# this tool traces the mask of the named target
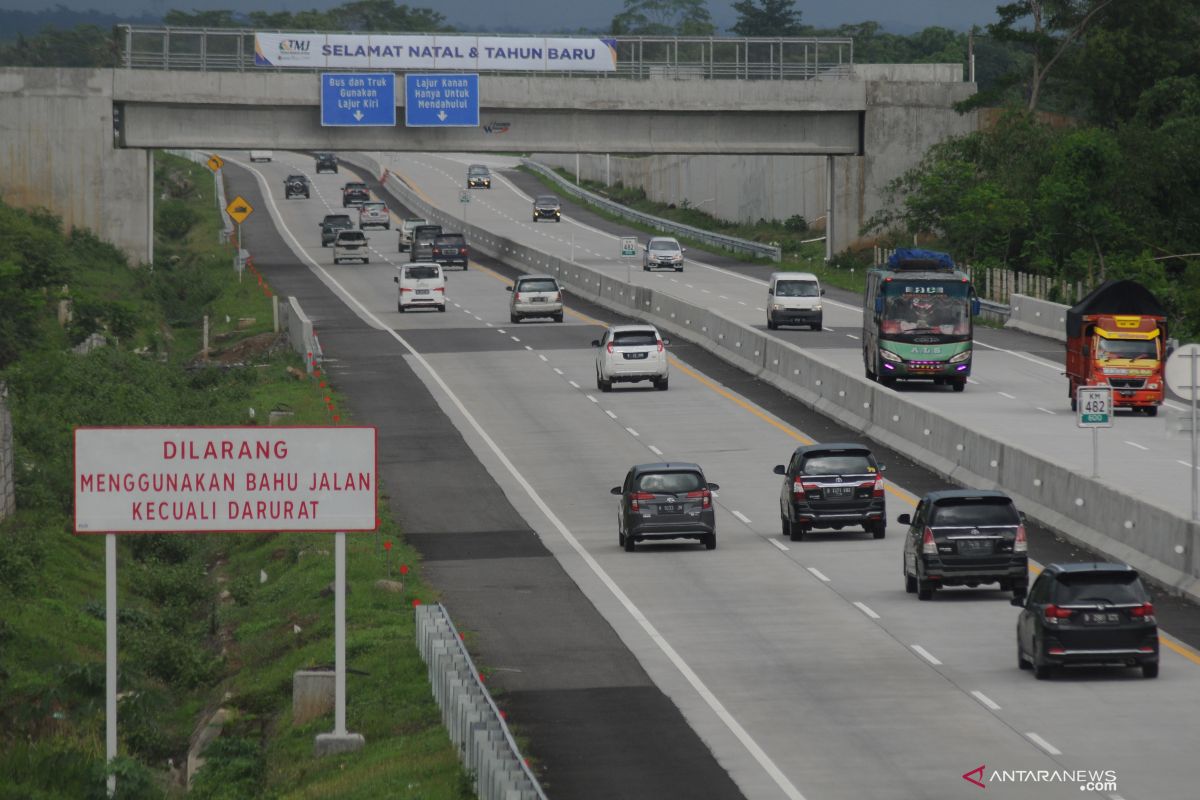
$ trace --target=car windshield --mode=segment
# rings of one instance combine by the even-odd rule
[[[348,215],[339,215],[335,216],[327,216],[324,221],[324,224],[329,225],[350,225],[350,219]]]
[[[554,292],[559,290],[556,281],[552,279],[532,279],[520,281],[517,287],[517,291],[522,292]]]
[[[366,183],[347,183],[344,188],[346,190],[366,190]]]
[[[365,241],[365,234],[359,231],[344,231],[338,234],[338,242],[358,242]]]
[[[775,295],[778,297],[818,297],[820,294],[818,284],[812,281],[780,281],[776,284]]]
[[[613,334],[613,342],[615,346],[653,346],[657,344],[658,338],[656,332],[652,330],[636,330],[632,331],[618,331]]]
[[[383,211],[387,208],[383,202],[371,202],[367,203],[364,203],[361,208],[362,211],[368,211],[372,212],[377,211]]]
[[[469,173],[473,175],[484,175],[488,174],[488,169],[483,166],[470,166],[469,169]]]
[[[438,267],[432,266],[405,267],[405,277],[409,279],[436,279],[439,275],[439,271]]]
[[[658,250],[672,251],[679,250],[679,246],[677,243],[670,240],[650,240],[649,249],[653,251]]]
[[[303,182],[306,178],[302,175],[289,175],[286,180],[290,182]]]
[[[465,245],[465,238],[461,235],[454,234],[452,235],[446,235],[438,236],[435,241],[440,245],[456,245],[461,246]]]
[[[806,458],[801,469],[802,474],[815,476],[822,475],[863,474],[874,473],[875,469],[866,454],[818,454]]]
[[[1001,497],[996,498],[966,498],[940,501],[934,505],[931,525],[942,527],[994,526],[1015,526],[1021,523],[1019,515],[1011,500]]]
[[[558,205],[558,199],[553,196],[540,196],[535,201],[537,205],[548,205],[553,206]]]
[[[1146,602],[1146,593],[1136,573],[1128,572],[1113,573],[1096,571],[1083,573],[1059,573],[1054,601],[1059,604],[1064,605],[1075,603],[1103,603],[1116,605],[1142,603]]]
[[[706,486],[702,478],[697,472],[672,472],[646,473],[639,476],[637,480],[637,490],[642,491],[663,494],[675,494],[700,490]]]
[[[1157,359],[1157,340],[1116,340],[1097,337],[1096,356],[1098,360],[1105,361],[1111,359]]]

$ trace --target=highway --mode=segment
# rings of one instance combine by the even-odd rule
[[[489,192],[474,191],[467,212],[473,225],[498,226],[509,237],[561,257],[574,256],[576,263],[630,277],[632,282],[717,311],[730,318],[814,351],[828,362],[851,374],[863,375],[861,348],[862,314],[857,302],[844,294],[826,299],[823,332],[794,329],[765,331],[766,270],[729,269],[689,258],[683,273],[630,271],[621,263],[618,237],[566,216],[561,223],[532,222],[530,197],[501,173]],[[1057,358],[1048,358],[1046,339],[1007,331],[997,331],[981,327],[976,330],[977,343],[970,386],[962,395],[926,384],[901,384],[896,391],[917,395],[938,414],[974,427],[984,434],[1055,461],[1077,473],[1090,476],[1092,467],[1091,432],[1077,427],[1069,405],[1060,347],[1056,347]],[[1114,428],[1100,432],[1101,480],[1187,518],[1190,514],[1190,439],[1169,431],[1166,416],[1184,408],[1174,400],[1158,419],[1120,413]],[[467,163],[477,161],[501,170],[518,162],[497,157],[375,154],[381,165],[413,181],[434,204],[456,214]]]
[[[1185,766],[1194,751],[1195,712],[1200,696],[1200,657],[1185,647],[1164,648],[1162,677],[1146,682],[1135,673],[1083,670],[1041,683],[1016,668],[1014,629],[1017,611],[995,590],[947,590],[925,604],[904,593],[900,575],[900,528],[893,519],[913,506],[914,493],[899,480],[888,484],[890,528],[884,541],[845,532],[795,544],[779,536],[778,479],[770,469],[811,436],[780,415],[722,385],[677,353],[669,393],[633,386],[602,395],[594,389],[592,341],[600,329],[597,309],[569,305],[567,322],[509,325],[503,272],[477,263],[466,273],[450,272],[447,313],[396,313],[393,273],[408,257],[396,253],[396,232],[370,233],[375,251],[370,265],[331,265],[331,250],[319,246],[316,224],[324,213],[340,210],[340,188],[350,175],[313,175],[310,157],[279,153],[271,164],[245,165],[245,153],[222,154],[262,178],[268,213],[295,257],[292,269],[310,271],[388,347],[366,363],[342,337],[322,336],[335,381],[386,369],[389,358],[406,363],[508,501],[712,754],[745,797],[821,800],[971,797],[978,789],[960,777],[971,770],[1115,770],[1118,787],[1083,793],[1078,783],[988,782],[989,796],[1004,798],[1186,798],[1196,793]],[[975,382],[964,394],[925,391],[931,405],[944,413],[982,419],[1084,471],[1091,465],[1085,434],[1075,431],[1058,368],[1028,352],[980,349]],[[647,545],[628,555],[617,546],[615,499],[608,492],[631,464],[665,458],[698,462],[721,488],[717,502],[718,546],[713,553],[689,544]],[[490,192],[472,192],[469,219],[524,240],[576,251],[578,261],[620,268],[612,235],[571,224],[531,223],[527,199],[502,177]],[[1162,503],[1186,503],[1187,469],[1169,463],[1180,447],[1165,437],[1162,420],[1122,419],[1112,433],[1148,448],[1105,442]],[[691,261],[683,274],[632,275],[763,328],[763,282]],[[392,155],[389,166],[446,209],[455,205],[468,159]],[[781,331],[780,336],[827,349],[830,360],[858,369],[857,311],[831,302],[824,333]],[[518,659],[522,644],[485,642],[485,660],[510,687],[522,688],[520,673],[505,674],[504,649]],[[310,175],[313,200],[283,200],[282,178],[292,170]],[[564,647],[558,669],[596,670],[586,653]],[[382,419],[407,413],[405,396],[369,406]],[[453,565],[441,564],[430,573],[458,589]],[[494,570],[525,569],[520,559],[495,558]],[[425,466],[429,480],[455,481],[435,463]],[[542,683],[572,685],[569,674],[548,674]],[[530,582],[526,591],[552,603],[554,596]],[[656,796],[613,787],[606,796]],[[435,526],[405,524],[421,538]],[[470,496],[474,485],[467,475],[459,489]],[[478,586],[476,604],[486,604],[486,587]],[[1179,484],[1179,498],[1162,488]]]

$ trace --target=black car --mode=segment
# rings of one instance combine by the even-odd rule
[[[491,178],[489,170],[485,165],[471,165],[468,167],[467,180],[467,185],[468,189],[475,188],[480,188],[491,189]]]
[[[533,205],[533,221],[536,222],[542,219],[550,219],[557,222],[561,220],[561,204],[558,198],[552,195],[543,195],[536,198]]]
[[[433,260],[433,246],[436,239],[442,235],[442,226],[434,224],[418,225],[413,231],[412,242],[410,249],[410,261],[423,261],[428,262]]]
[[[310,186],[307,176],[300,174],[294,174],[286,177],[284,182],[285,186],[285,199],[289,199],[295,196],[302,196],[307,199],[310,198]]]
[[[976,586],[998,582],[1000,590],[1012,592],[1014,598],[1024,598],[1028,588],[1028,563],[1026,534],[1022,517],[1011,498],[999,491],[971,490],[943,490],[929,493],[919,503],[914,515],[902,514],[897,520],[908,527],[903,554],[903,570],[906,592],[917,594],[919,600],[930,600],[934,590],[947,586]]]
[[[803,446],[796,449],[787,465],[776,465],[774,473],[785,477],[780,495],[780,512],[783,534],[793,541],[802,541],[805,533],[816,528],[839,530],[847,526],[860,526],[877,539],[884,538],[886,529],[885,494],[881,467],[866,446],[850,443],[829,443]]]
[[[370,196],[368,188],[366,184],[361,182],[347,182],[343,188],[343,207],[349,207],[359,205],[370,200]]]
[[[717,484],[707,482],[701,468],[695,463],[670,462],[636,465],[629,470],[622,485],[611,488],[611,493],[620,497],[619,512],[619,542],[626,552],[633,552],[637,541],[687,538],[700,540],[709,551],[716,548],[715,514],[712,503],[712,493],[720,488]]]
[[[325,172],[330,172],[337,174],[339,170],[337,157],[333,153],[325,152],[315,153],[315,172],[319,174]]]
[[[350,216],[345,214],[329,214],[325,216],[320,224],[321,232],[321,243],[323,247],[331,246],[336,238],[338,231],[343,230],[353,230],[354,226]]]
[[[1052,564],[1046,567],[1034,583],[1026,602],[1014,598],[1012,603],[1023,608],[1017,627],[1018,665],[1021,669],[1033,669],[1038,680],[1050,677],[1056,667],[1071,664],[1110,664],[1140,667],[1145,678],[1156,678],[1159,671],[1159,642],[1154,608],[1137,572],[1127,565],[1110,563],[1077,563],[1073,564]]]
[[[434,240],[431,249],[431,259],[444,267],[451,266],[460,267],[464,270],[468,269],[469,249],[464,236],[458,233],[438,235]]]

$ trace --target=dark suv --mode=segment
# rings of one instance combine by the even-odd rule
[[[1136,571],[1128,565],[1108,563],[1049,564],[1036,579],[1026,603],[1014,598],[1012,604],[1024,607],[1017,624],[1018,665],[1022,669],[1033,669],[1038,680],[1048,678],[1056,667],[1069,664],[1111,664],[1140,667],[1145,678],[1156,678],[1159,671],[1159,642],[1154,609]]]
[[[320,152],[315,154],[315,172],[319,174],[325,172],[338,173],[338,162],[337,158],[333,153],[325,152]]]
[[[1011,498],[999,491],[969,490],[943,490],[929,493],[919,503],[914,515],[902,514],[897,520],[908,527],[903,553],[903,570],[906,592],[917,594],[919,600],[930,600],[934,590],[946,586],[976,586],[997,582],[1001,591],[1012,591],[1014,598],[1024,598],[1028,587],[1028,563],[1026,534],[1022,517]]]
[[[285,199],[289,199],[295,196],[302,196],[308,200],[310,197],[310,185],[307,177],[302,174],[294,174],[286,177],[284,182],[285,186]]]
[[[456,233],[451,233],[438,236],[434,239],[431,251],[432,260],[444,267],[453,266],[461,267],[464,271],[468,269],[469,249],[462,234]]]
[[[561,221],[561,204],[557,197],[550,195],[537,196],[533,204],[532,214],[533,222],[537,222],[541,219],[549,219],[557,222]]]
[[[354,230],[354,225],[348,214],[327,214],[320,223],[321,233],[321,243],[323,247],[332,245],[336,238],[339,230]]]
[[[366,184],[361,182],[347,182],[343,188],[343,207],[357,206],[370,200],[370,196],[368,188]]]
[[[785,477],[780,495],[780,511],[783,535],[794,541],[802,541],[805,533],[815,528],[839,530],[847,526],[861,526],[877,539],[884,538],[886,527],[885,497],[882,470],[869,449],[862,445],[849,443],[832,443],[803,446],[796,449],[787,465],[776,465],[774,473]]]
[[[633,552],[636,541],[686,538],[699,539],[709,551],[716,548],[715,514],[712,503],[712,492],[720,489],[717,484],[707,482],[702,470],[697,464],[680,462],[636,465],[629,470],[622,485],[611,489],[611,493],[619,496],[619,543],[628,552]]]

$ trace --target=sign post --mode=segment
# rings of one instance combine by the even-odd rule
[[[361,749],[364,737],[345,729],[345,531],[375,531],[377,486],[376,431],[372,426],[191,428],[185,427],[75,428],[75,533],[105,535],[106,620],[106,757],[110,765],[117,754],[117,533],[154,533],[318,531],[335,532],[335,730],[316,736],[316,755]],[[109,795],[116,793],[115,775],[106,779]]]
[[[631,272],[633,259],[637,255],[638,241],[636,237],[621,237],[621,255],[627,266],[627,283],[632,285],[632,279]]]
[[[1200,521],[1200,456],[1198,444],[1197,414],[1197,406],[1200,396],[1200,344],[1181,345],[1167,360],[1164,369],[1164,380],[1173,392],[1190,402],[1192,480],[1191,485],[1191,508],[1193,521]]]
[[[226,212],[235,223],[236,227],[236,236],[239,249],[245,249],[241,234],[241,225],[254,211],[253,207],[242,196],[238,195],[226,205]]]
[[[1078,414],[1077,423],[1080,428],[1092,428],[1093,452],[1092,478],[1099,478],[1099,466],[1098,451],[1099,444],[1098,433],[1099,428],[1111,428],[1113,424],[1112,417],[1113,413],[1112,390],[1110,386],[1080,386],[1077,390],[1077,404]]]
[[[469,204],[471,200],[469,190],[460,190],[459,195],[459,200],[462,211],[464,228],[467,223],[467,212]]]

